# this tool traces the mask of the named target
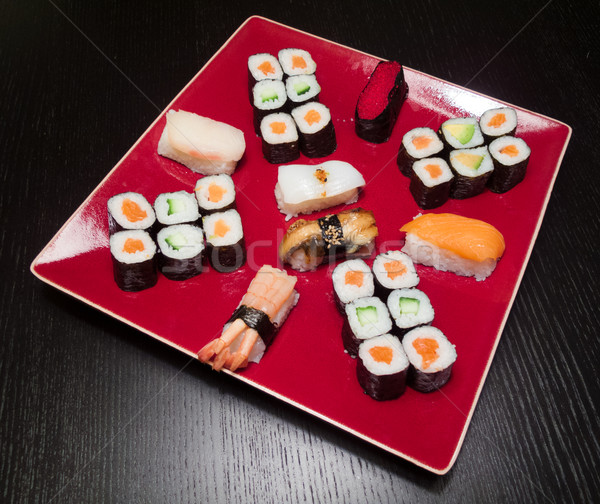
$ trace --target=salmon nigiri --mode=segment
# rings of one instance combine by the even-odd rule
[[[495,227],[483,221],[448,213],[436,214],[430,213],[419,216],[402,226],[400,230],[406,232],[406,241],[402,251],[408,254],[415,262],[444,271],[450,271],[463,276],[473,276],[478,280],[485,280],[494,270],[505,249],[505,244],[503,236]]]

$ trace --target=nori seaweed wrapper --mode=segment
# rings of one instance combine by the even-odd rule
[[[314,133],[310,134],[299,132],[300,151],[309,158],[324,157],[328,156],[336,150],[337,146],[335,130],[332,120],[322,129]]]
[[[215,246],[208,242],[207,245],[207,253],[210,264],[216,271],[223,272],[231,272],[240,268],[246,262],[246,251],[244,237],[234,244],[222,246]]]
[[[412,171],[409,189],[415,201],[420,208],[425,209],[431,209],[439,207],[448,200],[453,180],[441,183],[431,187],[426,186],[416,173]]]
[[[395,399],[401,396],[405,392],[407,382],[408,368],[397,373],[389,375],[376,375],[370,372],[363,364],[362,359],[357,358],[357,375],[358,381],[365,392],[374,399],[381,401]]]
[[[484,143],[487,144],[491,143],[494,140],[503,136],[514,136],[516,132],[517,128],[517,124],[513,129],[506,133],[499,135],[489,135],[485,133],[482,128],[482,134],[484,138]]]
[[[403,175],[410,177],[412,172],[412,165],[417,159],[413,157],[408,153],[403,144],[401,144],[399,150],[397,158],[397,165]]]
[[[157,220],[150,226],[146,228],[134,228],[132,227],[126,228],[119,224],[114,217],[110,211],[108,211],[108,217],[109,235],[122,231],[127,230],[139,229],[148,232],[154,239],[157,233]]]
[[[164,254],[159,254],[158,261],[160,272],[168,279],[176,281],[183,281],[198,275],[202,273],[203,267],[202,263],[203,259],[203,250],[199,254],[191,258],[179,259],[171,258]]]
[[[450,197],[454,199],[464,199],[472,197],[482,193],[484,191],[487,182],[492,172],[487,172],[475,177],[468,177],[460,174],[453,169],[452,169],[454,176],[450,191]]]
[[[344,347],[350,356],[355,357],[359,354],[358,353],[359,345],[364,341],[356,337],[350,325],[344,309],[344,321],[341,334]]]
[[[263,155],[268,162],[274,164],[284,164],[292,161],[298,159],[300,155],[299,146],[299,142],[297,141],[275,144],[269,144],[263,137],[262,142],[262,149]]]
[[[319,219],[318,222],[321,232],[324,245],[324,255],[335,256],[345,253],[345,244],[343,228],[337,215],[331,214]]]
[[[253,105],[253,124],[255,133],[260,137],[262,136],[260,129],[260,125],[263,118],[271,113],[284,112],[288,111],[287,103],[287,99],[280,107],[266,110],[264,109],[260,109]]]
[[[425,373],[417,369],[411,365],[408,375],[408,385],[412,388],[420,392],[427,393],[432,392],[437,390],[447,383],[451,375],[452,363],[450,366],[440,371],[433,373]]]
[[[267,314],[257,309],[244,305],[240,305],[226,323],[230,323],[237,319],[241,319],[248,327],[256,330],[266,346],[269,346],[277,332],[278,328],[272,323]]]
[[[139,263],[129,264],[123,263],[119,261],[111,254],[113,266],[113,273],[114,279],[120,289],[129,292],[137,292],[152,287],[157,283],[158,278],[155,255],[150,259]]]
[[[304,105],[308,103],[315,102],[320,103],[319,96],[320,96],[320,92],[313,96],[307,96],[301,100],[297,101],[292,101],[289,96],[284,106],[285,112],[289,113],[295,108]]]
[[[524,179],[529,159],[529,157],[514,165],[508,166],[501,163],[492,156],[491,155],[494,166],[494,170],[487,182],[487,185],[490,190],[496,193],[503,193],[513,188]]]

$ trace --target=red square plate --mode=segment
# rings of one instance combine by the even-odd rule
[[[317,77],[322,87],[321,101],[331,109],[338,140],[338,149],[330,158],[351,162],[364,176],[368,183],[357,204],[374,212],[379,229],[378,252],[402,246],[399,227],[420,212],[408,191],[408,179],[401,175],[395,162],[402,135],[412,128],[428,125],[434,129],[449,117],[479,114],[504,103],[408,68],[404,71],[410,90],[391,139],[381,146],[368,143],[355,136],[353,118],[357,97],[379,59],[260,17],[249,18],[168,106],[45,247],[32,264],[33,273],[47,283],[192,356],[209,340],[216,337],[243,295],[256,270],[264,263],[278,266],[277,245],[288,225],[276,206],[273,192],[278,168],[262,159],[260,139],[254,135],[247,86],[247,56],[260,52],[276,53],[287,46],[307,49],[318,64]],[[331,281],[332,266],[297,275],[300,300],[260,364],[253,364],[233,376],[437,474],[448,472],[459,451],[539,229],[549,196],[571,133],[570,126],[515,106],[519,123],[517,134],[533,149],[526,179],[503,196],[488,191],[468,200],[451,200],[437,210],[483,219],[502,231],[508,247],[493,276],[482,282],[419,266],[420,286],[429,296],[436,311],[435,323],[457,347],[458,358],[450,382],[438,392],[422,394],[410,389],[398,400],[379,403],[364,394],[356,379],[356,362],[344,353],[340,335],[342,320],[334,306]],[[238,192],[237,203],[243,221],[249,262],[235,273],[221,274],[207,267],[201,275],[185,282],[173,282],[161,276],[155,287],[138,293],[125,293],[114,284],[108,242],[106,203],[110,196],[125,191],[138,191],[151,201],[162,192],[193,189],[198,176],[177,163],[159,156],[156,151],[167,109],[182,109],[228,123],[244,131],[248,148],[233,177]],[[317,163],[303,157],[297,162]]]

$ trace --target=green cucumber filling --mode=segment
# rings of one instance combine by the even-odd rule
[[[278,95],[276,91],[273,89],[270,89],[266,90],[261,93],[261,97],[262,103],[264,103],[270,101],[274,101],[278,99]]]
[[[310,90],[310,85],[304,82],[298,82],[294,84],[294,89],[297,95],[299,96],[303,94],[304,94]]]
[[[181,199],[167,199],[168,207],[169,207],[168,211],[168,215],[173,215],[171,214],[179,213],[185,211],[185,202]]]
[[[399,300],[400,315],[404,315],[413,314],[417,314],[419,310],[420,302],[418,299],[401,297]]]
[[[179,250],[182,246],[183,247],[187,245],[187,241],[185,236],[181,233],[176,233],[168,236],[165,241],[168,245],[175,250]]]
[[[361,326],[376,324],[378,321],[378,316],[376,307],[372,306],[365,307],[357,307],[356,312],[357,318]]]

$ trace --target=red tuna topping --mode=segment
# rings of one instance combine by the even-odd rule
[[[390,92],[394,87],[396,83],[396,78],[403,68],[398,62],[392,61],[380,63],[370,77],[369,81],[359,97],[357,105],[357,111],[360,118],[365,119],[374,119],[382,113],[388,104],[388,97]]]

